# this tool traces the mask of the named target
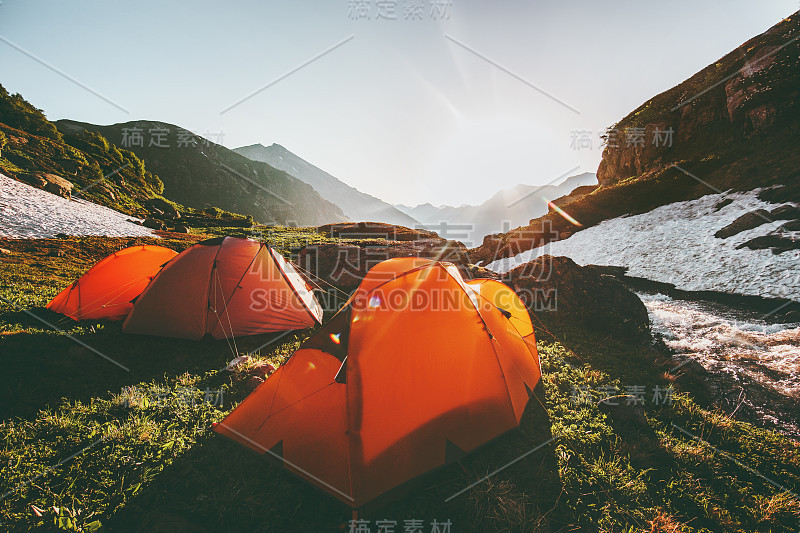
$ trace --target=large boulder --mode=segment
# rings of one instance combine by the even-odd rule
[[[780,229],[783,231],[800,231],[800,220],[793,220],[782,225]]]
[[[43,189],[47,185],[47,181],[39,175],[32,174],[26,173],[21,173],[17,175],[17,179],[22,182],[37,188]]]
[[[716,232],[714,236],[721,239],[725,239],[741,232],[755,228],[763,224],[773,220],[769,212],[763,209],[758,209],[747,213],[737,218],[733,222]]]
[[[45,181],[44,190],[53,194],[61,196],[68,199],[71,198],[72,191],[74,186],[73,183],[55,174],[41,174],[39,177]]]
[[[383,223],[369,222],[365,222],[351,223],[344,223],[328,224],[317,227],[318,231],[328,237],[333,238],[362,239],[372,238],[373,239],[381,239],[389,241],[411,241],[431,239],[439,239],[439,236],[434,232],[421,229],[412,229],[407,227]]]
[[[791,220],[800,219],[800,207],[789,204],[785,204],[770,211],[770,217],[774,220]]]
[[[758,199],[766,202],[773,203],[793,202],[800,203],[800,173],[796,173],[791,179],[789,185],[785,185],[781,184],[761,190],[758,195]]]
[[[147,228],[157,230],[164,230],[165,226],[163,222],[159,220],[151,218],[147,218],[143,221],[142,225]]]
[[[503,281],[514,289],[532,313],[547,321],[575,325],[636,341],[650,341],[649,319],[646,307],[638,297],[613,276],[599,273],[597,269],[579,266],[570,258],[545,255],[509,271]]]
[[[153,198],[143,201],[144,205],[149,208],[151,213],[155,216],[171,219],[176,219],[181,217],[180,213],[172,204],[161,198]]]
[[[543,246],[552,241],[559,240],[562,234],[571,235],[577,229],[571,224],[564,224],[557,230],[549,219],[542,218],[540,219],[532,219],[529,226],[517,228],[503,234],[494,234],[485,236],[482,245],[470,251],[470,256],[473,261],[486,265],[498,259],[515,256],[520,253]]]
[[[774,254],[780,254],[791,250],[800,249],[800,241],[777,233],[770,233],[770,234],[756,237],[737,246],[736,249],[748,248],[752,250],[771,249]]]

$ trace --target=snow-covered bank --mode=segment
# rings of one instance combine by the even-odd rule
[[[715,291],[774,298],[785,298],[800,301],[800,249],[776,255],[770,250],[735,249],[737,245],[775,230],[786,221],[769,222],[726,239],[715,238],[714,233],[745,213],[758,209],[773,209],[777,206],[758,200],[756,192],[712,194],[695,200],[666,205],[644,214],[607,220],[598,225],[578,232],[569,238],[490,263],[486,267],[502,274],[541,255],[568,256],[581,265],[592,264],[629,267],[628,275],[673,284],[680,289],[690,291]],[[717,211],[714,207],[724,198],[733,202]]]
[[[130,217],[109,208],[80,199],[69,200],[12,179],[0,173],[0,237],[21,238],[51,238],[60,233],[79,236],[87,235],[104,236],[154,236],[153,231],[127,221]]]

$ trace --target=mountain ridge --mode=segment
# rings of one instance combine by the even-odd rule
[[[148,167],[158,174],[164,184],[164,196],[190,207],[200,209],[211,206],[254,217],[256,221],[268,224],[313,226],[345,220],[344,214],[339,207],[321,197],[314,189],[300,180],[263,162],[252,161],[231,150],[173,124],[149,120],[138,120],[108,125],[99,125],[67,119],[54,122],[60,131],[69,133],[84,130],[95,132],[120,142],[129,150],[147,162]],[[137,131],[144,139],[137,139],[135,146],[131,141],[131,132]]]
[[[394,206],[378,198],[358,190],[278,144],[274,143],[268,147],[260,143],[234,148],[233,151],[251,160],[265,163],[284,172],[309,185],[324,198],[341,208],[346,217],[353,221],[379,222],[411,227],[419,226],[420,222],[399,210]]]

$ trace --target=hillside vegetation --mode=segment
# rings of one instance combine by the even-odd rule
[[[343,221],[345,217],[340,208],[322,198],[312,187],[264,163],[253,161],[182,128],[159,122],[140,121],[110,126],[99,126],[63,120],[51,123],[41,111],[18,94],[11,94],[0,84],[0,173],[35,186],[47,188],[46,182],[62,179],[72,184],[72,194],[130,215],[145,218],[152,211],[145,201],[154,198],[166,198],[181,212],[201,216],[204,209],[211,208],[238,214],[266,224],[301,226]],[[123,130],[137,129],[146,136],[153,130],[164,131],[163,145],[168,147],[151,146],[149,137],[139,146],[126,141]]]
[[[31,183],[43,174],[51,174],[67,179],[75,185],[74,193],[80,190],[80,196],[91,201],[131,214],[144,211],[142,201],[163,193],[163,184],[159,177],[145,168],[144,162],[129,150],[121,149],[99,134],[88,132],[70,135],[62,135],[53,123],[47,120],[42,111],[30,104],[20,94],[11,95],[0,84],[0,172],[16,179]]]
[[[107,126],[102,126],[68,120],[60,120],[56,124],[62,133],[80,135],[84,132],[92,132],[126,145],[152,169],[164,181],[164,196],[179,203],[197,209],[214,206],[233,212],[251,216],[260,223],[306,226],[342,221],[346,218],[340,208],[325,199],[309,185],[263,162],[252,161],[237,153],[176,125],[153,121],[135,121]],[[141,136],[141,142],[132,140],[135,136]]]

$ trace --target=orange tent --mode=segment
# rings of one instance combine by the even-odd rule
[[[309,287],[290,264],[278,252],[262,243],[242,238],[224,237],[201,242],[184,251],[168,264],[157,274],[138,299],[123,326],[123,332],[198,340],[209,334],[217,339],[279,331],[307,328],[321,321],[322,309]]]
[[[62,291],[47,305],[48,309],[68,316],[76,320],[92,319],[125,320],[133,305],[131,301],[140,295],[152,278],[162,266],[178,254],[173,250],[158,246],[145,245],[126,248],[114,253],[100,261],[70,286]]]
[[[394,258],[374,266],[338,314],[302,345],[296,353],[220,423],[214,430],[257,451],[280,457],[284,467],[353,507],[359,507],[403,483],[454,460],[518,425],[541,374],[531,323],[523,304],[509,288],[497,281],[464,282],[455,265],[416,258]]]

